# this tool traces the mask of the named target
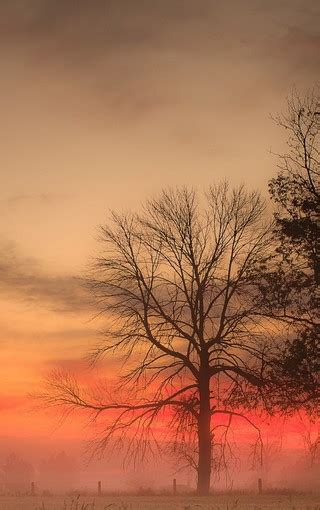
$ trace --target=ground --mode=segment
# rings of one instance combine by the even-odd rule
[[[260,495],[249,494],[243,495],[230,494],[228,495],[214,495],[207,498],[200,498],[189,496],[130,496],[72,497],[54,496],[50,497],[34,496],[0,496],[0,510],[320,510],[320,495]]]

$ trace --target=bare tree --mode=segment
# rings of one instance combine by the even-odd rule
[[[96,451],[102,452],[112,439],[126,448],[130,455],[143,455],[152,442],[155,419],[168,420],[169,429],[178,439],[189,430],[196,436],[195,453],[192,458],[197,470],[197,487],[199,495],[209,493],[212,464],[212,447],[215,418],[219,416],[241,416],[250,423],[250,419],[230,404],[235,393],[251,408],[256,406],[264,381],[264,371],[272,348],[271,335],[253,297],[257,274],[254,268],[262,263],[271,243],[270,227],[263,221],[264,205],[257,192],[246,192],[243,186],[229,191],[226,183],[210,188],[203,198],[194,191],[186,189],[163,191],[159,197],[148,201],[141,214],[113,214],[111,222],[101,228],[102,254],[96,261],[90,284],[107,324],[102,343],[90,354],[93,361],[108,355],[122,355],[126,361],[125,372],[121,374],[119,386],[113,391],[105,389],[94,395],[83,390],[72,375],[57,373],[48,381],[48,387],[41,395],[46,404],[61,406],[68,412],[78,407],[91,411],[94,418],[111,417],[104,425],[103,436],[94,443]]]
[[[211,447],[212,451],[211,460],[211,477],[213,481],[220,481],[224,477],[226,488],[232,488],[232,472],[239,467],[240,463],[239,452],[233,436],[229,433],[232,432],[232,422],[234,415],[231,410],[226,417],[228,419],[217,422],[214,419],[211,428]],[[178,416],[174,415],[172,423],[175,431],[173,441],[169,442],[168,451],[169,455],[173,457],[175,466],[178,472],[185,471],[192,474],[197,474],[198,470],[198,444],[197,423],[188,412],[189,417],[183,417],[184,411],[177,409]],[[257,443],[261,440],[260,431],[256,427],[257,435]]]

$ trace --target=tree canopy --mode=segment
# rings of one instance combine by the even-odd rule
[[[287,339],[275,364],[277,376],[287,382],[282,387],[286,393],[279,399],[280,407],[284,410],[297,409],[303,407],[313,413],[319,396],[319,335],[320,331],[319,310],[320,257],[319,251],[320,215],[320,100],[319,91],[316,87],[313,92],[301,97],[295,91],[288,100],[287,111],[274,119],[287,135],[287,152],[279,156],[279,170],[277,175],[269,181],[270,195],[276,206],[275,217],[275,231],[276,251],[271,254],[267,265],[263,269],[263,276],[260,287],[261,295],[261,304],[265,306],[265,312],[281,321],[287,333]]]
[[[157,197],[148,201],[140,214],[113,214],[111,222],[101,227],[101,255],[96,262],[90,284],[102,313],[107,317],[109,327],[105,329],[103,342],[92,352],[94,361],[109,354],[124,356],[126,361],[117,391],[100,393],[99,397],[87,399],[73,378],[57,376],[49,381],[50,388],[45,397],[47,403],[91,409],[97,418],[110,414],[111,418],[105,427],[103,437],[95,444],[98,450],[103,450],[111,438],[122,443],[129,436],[129,450],[143,452],[150,443],[155,420],[160,416],[171,421],[171,438],[185,439],[187,429],[196,435],[197,455],[198,491],[203,494],[209,492],[213,440],[212,418],[217,415],[240,416],[251,422],[232,402],[235,396],[251,408],[261,396],[265,371],[274,348],[274,337],[267,327],[254,292],[259,276],[255,268],[262,264],[270,245],[272,232],[269,224],[264,221],[264,204],[257,192],[248,192],[242,187],[231,189],[224,183],[209,188],[204,196],[185,188],[164,191]]]

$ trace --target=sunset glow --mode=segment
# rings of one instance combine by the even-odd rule
[[[286,133],[270,118],[285,108],[287,98],[294,88],[302,95],[320,80],[320,4],[315,0],[258,1],[178,0],[107,0],[103,1],[1,0],[0,5],[0,106],[2,114],[0,164],[0,334],[1,377],[0,398],[0,468],[7,454],[16,453],[36,466],[51,455],[65,451],[82,463],[83,444],[106,426],[103,420],[92,430],[89,425],[90,414],[77,410],[61,424],[56,408],[44,408],[34,396],[42,392],[45,380],[57,369],[74,375],[82,386],[92,391],[102,383],[112,389],[123,370],[124,361],[111,352],[93,367],[88,362],[88,354],[101,339],[101,332],[112,318],[98,315],[98,306],[83,284],[94,260],[101,252],[99,225],[106,225],[111,210],[140,212],[144,203],[165,189],[181,186],[194,187],[200,194],[211,185],[227,180],[233,186],[244,184],[249,191],[258,190],[266,201],[266,217],[271,218],[274,206],[269,197],[268,183],[277,173],[278,155],[286,148]],[[283,460],[278,456],[268,475],[275,486],[277,477],[290,486],[291,474],[284,473],[286,458],[299,467],[306,454],[306,437],[314,439],[318,432],[317,423],[309,419],[304,411],[292,413],[286,420],[277,414],[268,417],[258,407],[250,416],[269,444],[284,451]],[[171,486],[175,471],[172,460],[164,457],[159,465],[152,460],[137,482],[132,467],[123,469],[120,458],[113,451],[114,465],[95,462],[88,469],[88,487],[94,487],[102,472],[115,488],[127,488],[130,483],[139,487],[159,479],[159,486]],[[257,430],[240,417],[234,417],[232,427],[232,441],[238,445],[242,466],[234,476],[235,486],[248,487],[264,468],[250,467],[247,454],[256,440]],[[162,442],[168,441],[168,410],[155,423],[154,435]],[[181,476],[182,484],[195,483],[189,472]],[[224,489],[230,481],[219,480],[217,486]],[[270,322],[258,326],[270,333]],[[216,416],[217,423],[226,424],[225,418]]]

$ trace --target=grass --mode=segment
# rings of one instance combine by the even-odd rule
[[[316,495],[297,494],[293,495],[267,494],[259,496],[255,494],[218,494],[205,498],[199,498],[195,496],[123,496],[103,496],[99,497],[87,496],[72,496],[68,497],[58,496],[23,496],[19,497],[13,496],[0,496],[0,510],[320,510],[320,497]]]

